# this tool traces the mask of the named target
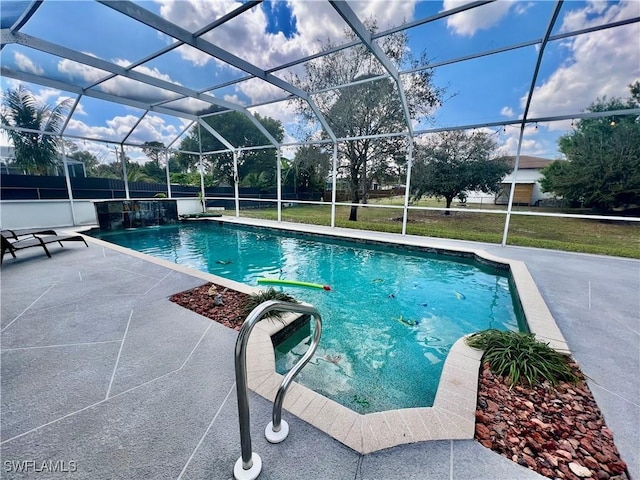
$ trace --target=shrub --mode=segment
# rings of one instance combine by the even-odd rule
[[[262,290],[255,294],[251,294],[245,302],[244,305],[244,312],[245,316],[249,315],[254,308],[267,301],[274,300],[283,301],[291,303],[301,303],[293,297],[283,292],[275,290],[272,286],[266,290]],[[265,318],[281,318],[284,312],[275,310],[268,313]]]
[[[154,195],[154,198],[167,198],[167,196],[166,194],[162,192],[159,192]]]
[[[484,350],[483,361],[488,362],[491,370],[494,374],[506,377],[511,386],[521,383],[533,386],[544,381],[548,382],[555,386],[562,381],[577,383],[578,378],[571,366],[569,357],[554,350],[548,344],[536,340],[534,334],[489,329],[473,334],[467,338],[466,343],[473,348]]]

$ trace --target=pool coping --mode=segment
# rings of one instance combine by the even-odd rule
[[[483,351],[467,347],[464,336],[454,344],[446,358],[433,406],[392,410],[367,414],[360,414],[295,382],[289,387],[283,403],[283,408],[361,454],[365,454],[400,445],[431,440],[452,440],[473,439],[475,430],[475,412],[477,400],[478,374]],[[568,353],[568,346],[525,264],[521,261],[502,258],[478,249],[455,247],[448,248],[430,243],[429,237],[393,237],[388,234],[358,230],[359,240],[382,244],[405,245],[445,253],[472,256],[478,260],[507,266],[512,275],[529,329],[539,339],[557,350]],[[263,320],[255,326],[249,339],[247,351],[247,376],[249,389],[272,402],[284,377],[275,371],[275,353],[271,337],[296,319],[297,315],[287,315],[280,321]],[[109,243],[93,237],[86,237],[93,242],[192,276],[249,294],[257,292],[258,288],[193,269]],[[278,230],[317,234],[352,240],[356,231],[348,229],[333,229],[303,224],[285,224],[261,220],[219,217],[214,220],[202,219],[195,221],[216,221],[224,223],[271,228]]]

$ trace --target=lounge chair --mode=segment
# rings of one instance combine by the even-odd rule
[[[41,229],[35,228],[33,229],[16,229],[18,230],[6,229],[1,231],[2,236],[13,239],[19,240],[19,237],[24,236],[47,235],[57,235],[56,230],[48,229]]]
[[[16,259],[15,251],[33,247],[39,247],[43,248],[48,257],[52,257],[46,246],[48,244],[58,242],[62,248],[64,242],[79,241],[83,242],[88,248],[88,245],[83,237],[79,235],[64,235],[34,236],[31,238],[20,239],[12,242],[3,234],[1,235],[2,247],[2,251],[0,257],[0,265],[4,257],[5,252],[9,252]]]

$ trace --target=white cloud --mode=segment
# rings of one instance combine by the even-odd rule
[[[30,89],[33,96],[37,103],[43,105],[54,105],[60,102],[61,96],[61,91],[56,89],[48,88],[41,88],[39,89]]]
[[[279,99],[288,96],[289,93],[269,83],[258,78],[253,78],[239,83],[235,85],[237,91],[238,91],[250,98],[253,103],[259,103]]]
[[[70,120],[67,131],[70,134],[78,135],[83,137],[94,138],[116,141],[120,140],[126,136],[134,125],[138,121],[139,117],[134,115],[125,115],[123,116],[117,116],[105,122],[105,126],[92,126],[74,118]]]
[[[151,68],[141,65],[134,68],[134,70],[143,74],[178,85],[182,85],[180,83],[174,80],[168,75],[161,72],[156,68]],[[131,61],[118,59],[113,63],[121,64],[118,62],[122,62],[122,66],[126,67],[131,64]]]
[[[529,115],[531,117],[577,113],[582,111],[599,97],[629,97],[628,85],[636,80],[640,79],[640,51],[637,46],[640,35],[640,24],[636,24],[593,32],[564,41],[562,45],[568,52],[568,59],[535,89]],[[584,28],[640,14],[640,2],[630,1],[617,4],[599,4],[589,3],[585,8],[571,11],[565,17],[561,27],[563,31]],[[570,121],[550,123],[549,128],[555,130],[564,130],[568,128]],[[526,94],[521,99],[522,107],[526,101]]]
[[[182,131],[170,124],[166,124],[164,119],[158,115],[148,114],[138,125],[129,139],[133,143],[142,143],[150,141],[156,141],[161,142],[167,145]]]
[[[233,94],[235,95],[224,95],[222,100],[239,105],[243,105],[244,107],[245,103],[244,102],[240,100],[237,94]]]
[[[270,117],[281,122],[285,131],[285,138],[284,142],[291,142],[296,135],[296,128],[298,128],[299,120],[295,109],[288,100],[249,109],[251,113],[257,113],[262,116]]]
[[[122,140],[131,130],[139,119],[139,115],[118,115],[106,121],[104,126],[99,126],[89,125],[76,118],[71,119],[68,126],[67,133],[89,138],[97,138],[115,142]],[[133,143],[143,143],[147,141],[158,141],[168,145],[178,134],[180,130],[173,125],[167,124],[163,118],[149,113],[140,123],[135,129],[133,133],[127,140]]]
[[[38,75],[42,75],[44,72],[44,70],[33,62],[31,59],[22,53],[18,52],[14,52],[14,57],[17,67],[22,71],[33,74]]]
[[[534,139],[523,139],[521,154],[524,155],[534,155],[532,156],[543,155],[550,150],[542,143]],[[503,155],[514,155],[517,153],[518,139],[518,134],[512,135],[506,137],[503,141],[499,141],[500,145],[498,149],[498,154]]]
[[[319,51],[323,42],[330,40],[336,43],[342,43],[345,39],[344,29],[345,24],[338,14],[328,2],[299,2],[289,1],[288,6],[296,20],[296,33],[289,39],[281,33],[267,33],[268,18],[261,7],[255,7],[206,34],[203,38],[263,69],[268,69]],[[202,11],[207,10],[209,18],[218,18],[233,8],[229,2],[212,2],[205,0],[192,0],[176,2],[171,0],[156,0],[160,5],[160,12],[163,17],[175,22],[192,32],[202,26],[199,21]],[[397,25],[412,18],[415,6],[415,0],[395,3],[393,8],[389,8],[389,2],[382,0],[376,0],[367,2],[356,2],[351,6],[362,21],[372,16],[377,19],[378,25],[382,30],[390,25]],[[213,60],[210,56],[193,48],[180,48],[181,56],[196,66],[202,66]]]
[[[523,136],[521,154],[526,155],[539,156],[547,158],[555,158],[558,156],[557,143],[557,133],[550,133],[546,125],[537,125],[527,124],[525,128]],[[496,140],[499,146],[497,154],[504,155],[516,155],[519,140],[520,126],[507,126],[506,131],[499,131]]]
[[[138,99],[143,102],[148,101],[159,101],[177,97],[177,95],[171,92],[155,87],[121,76],[117,76],[99,84],[98,88],[103,92],[134,99]],[[99,81],[109,76],[110,72],[99,69],[78,63],[67,59],[62,59],[58,64],[58,70],[67,75],[72,79],[77,79],[86,84],[91,84]],[[144,66],[138,66],[135,70],[165,81],[178,84],[172,80],[170,76],[162,73],[156,68],[151,68]],[[131,62],[125,59],[116,59],[112,62],[122,67],[130,66]]]
[[[505,106],[501,109],[500,114],[506,117],[512,117],[514,116],[514,112],[512,108],[508,106]]]
[[[94,83],[106,77],[110,74],[109,72],[82,64],[66,59],[62,59],[58,64],[58,71],[67,75],[73,80],[78,79],[88,83]]]
[[[462,12],[458,13],[447,18],[447,25],[456,35],[472,37],[479,30],[488,29],[496,25],[508,14],[511,7],[515,4],[513,0],[501,0]],[[469,0],[443,0],[443,10],[449,10],[469,3]],[[519,5],[519,14],[524,13],[523,7],[527,5]]]
[[[535,5],[535,2],[518,2],[514,7],[514,11],[517,15],[521,15],[525,13],[531,8]]]
[[[78,103],[73,111],[74,116],[75,115],[80,115],[87,116],[87,112],[85,111],[84,107],[81,102],[78,102]],[[72,104],[75,102],[75,97],[70,97],[62,95],[58,98],[58,102],[61,102],[66,100],[70,100]]]

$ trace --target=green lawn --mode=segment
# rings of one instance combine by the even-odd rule
[[[511,218],[508,240],[508,245],[515,245],[636,258],[640,258],[640,225],[636,222],[612,222],[583,219],[531,216],[513,214]],[[410,210],[407,227],[407,234],[495,243],[501,243],[505,218],[504,214],[492,213],[454,212],[447,216],[441,211]],[[357,223],[348,221],[350,206],[336,206],[336,226],[340,227],[396,233],[402,233],[402,209],[359,207]],[[282,221],[330,226],[331,205],[301,205],[282,209]],[[277,220],[277,211],[274,207],[255,210],[241,210],[240,216]],[[377,201],[383,205],[402,205],[402,197]],[[419,206],[431,206],[444,207],[443,203],[429,199],[419,202]],[[483,205],[482,209],[506,211],[505,207],[496,207],[492,205]],[[479,208],[470,204],[467,208]]]

